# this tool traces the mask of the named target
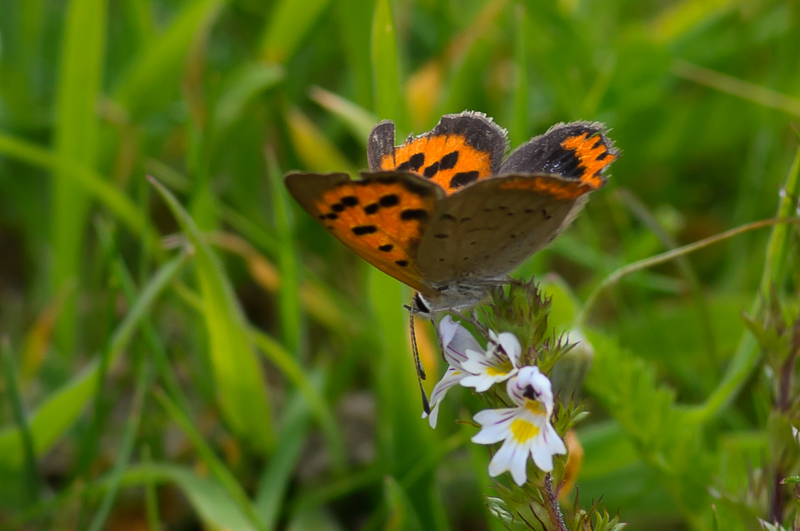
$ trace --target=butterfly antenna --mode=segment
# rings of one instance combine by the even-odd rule
[[[423,380],[426,380],[426,376],[420,357],[416,338],[414,317],[418,310],[415,304],[412,303],[412,306],[405,306],[409,311],[409,319],[412,348],[418,381],[422,399],[423,409],[428,416],[430,413],[430,408],[428,399],[422,383]]]

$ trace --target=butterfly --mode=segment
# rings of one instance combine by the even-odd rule
[[[363,172],[357,180],[344,173],[289,173],[285,179],[286,187],[299,204],[339,240],[377,268],[416,290],[415,305],[418,312],[466,309],[487,297],[489,290],[531,255],[552,241],[573,220],[588,199],[589,193],[605,185],[607,168],[619,155],[601,123],[583,121],[553,125],[547,132],[519,146],[503,161],[508,144],[506,131],[482,113],[469,111],[443,116],[432,131],[408,139],[401,146],[395,146],[395,125],[387,119],[373,127],[368,140],[369,172]]]

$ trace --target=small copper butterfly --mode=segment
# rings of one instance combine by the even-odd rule
[[[444,116],[433,130],[415,137],[410,136],[402,146],[395,146],[395,125],[387,119],[373,127],[368,142],[369,172],[362,172],[360,180],[343,173],[318,174],[292,173],[286,176],[286,186],[295,199],[335,237],[377,268],[418,291],[425,300],[415,302],[424,311],[467,308],[483,300],[491,286],[556,237],[573,220],[588,198],[588,194],[604,185],[608,166],[619,156],[601,123],[579,122],[559,124],[518,147],[503,161],[507,145],[507,133],[484,114],[467,111]]]

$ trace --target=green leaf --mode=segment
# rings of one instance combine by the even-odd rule
[[[298,2],[294,0],[280,0],[273,8],[272,12],[268,18],[269,23],[264,34],[261,55],[267,61],[277,63],[284,63],[292,57],[296,51],[298,46],[310,33],[315,23],[330,3],[330,0],[307,0],[303,2]]]
[[[151,177],[151,182],[167,204],[194,248],[197,273],[203,300],[203,311],[209,339],[210,352],[218,398],[222,414],[234,432],[242,436],[262,452],[269,452],[274,441],[268,397],[258,359],[250,344],[245,317],[228,279],[219,260],[192,219],[171,193]]]
[[[135,204],[114,185],[104,180],[100,174],[93,170],[75,163],[68,163],[60,164],[56,155],[45,149],[23,140],[0,133],[0,152],[7,156],[38,167],[43,168],[68,172],[75,181],[97,200],[107,208],[137,236],[146,235],[150,242],[158,241],[158,235],[147,227],[144,217]]]
[[[388,509],[388,513],[387,520],[383,528],[388,531],[422,531],[423,527],[414,511],[414,507],[402,488],[393,477],[387,476],[384,483],[384,495]]]
[[[358,142],[365,148],[366,148],[369,135],[374,125],[379,121],[377,117],[363,108],[352,102],[338,95],[316,86],[313,86],[309,92],[310,98],[326,109],[338,118],[350,131]]]
[[[409,290],[397,281],[374,268],[370,268],[368,276],[371,309],[367,314],[374,316],[374,339],[381,354],[375,362],[373,378],[378,394],[378,449],[380,462],[385,463],[392,475],[399,477],[437,452],[440,447],[427,423],[420,418],[422,407],[419,387],[408,337],[408,315],[402,306],[410,300]],[[446,519],[442,511],[443,504],[437,499],[433,469],[421,474],[412,482],[403,484],[425,529],[441,529]]]
[[[355,168],[339,150],[335,145],[331,143],[309,118],[296,107],[287,107],[285,111],[285,117],[293,147],[298,157],[308,171],[325,172],[340,172],[355,173]]]
[[[189,468],[165,463],[154,463],[149,465],[141,464],[129,467],[123,476],[121,484],[125,486],[145,485],[149,482],[172,483],[181,490],[203,522],[213,529],[223,529],[233,531],[252,531],[256,529],[220,482],[212,477],[205,478],[199,476]]]
[[[275,527],[282,509],[293,471],[299,460],[307,439],[311,425],[310,421],[312,412],[311,403],[301,392],[295,391],[289,398],[284,413],[283,424],[278,435],[279,444],[271,461],[264,471],[260,479],[255,502],[255,509],[268,526]],[[318,372],[312,383],[314,389],[322,389],[324,382],[323,378],[324,373]]]
[[[99,366],[98,361],[94,361],[77,376],[46,398],[40,406],[27,417],[33,439],[36,456],[44,455],[74,423],[86,404],[96,391]],[[113,368],[128,345],[134,331],[157,297],[182,269],[187,259],[187,253],[183,253],[166,264],[157,272],[113,334],[109,348],[109,367]],[[15,469],[22,466],[23,458],[22,436],[17,428],[5,427],[0,432],[0,469]]]
[[[215,108],[214,113],[214,124],[217,136],[223,133],[237,120],[241,117],[249,104],[261,93],[278,84],[284,77],[284,71],[280,65],[257,63],[246,63],[235,71],[226,82]]]
[[[245,516],[255,528],[261,531],[269,529],[255,510],[243,488],[230,471],[214,452],[190,420],[167,396],[162,390],[158,389],[155,393],[156,397],[172,419],[180,428],[191,442],[203,460]]]
[[[166,89],[173,88],[177,93],[179,77],[182,73],[185,59],[193,40],[199,31],[211,24],[227,2],[224,0],[188,0],[182,7],[180,12],[163,33],[148,43],[147,47],[139,52],[117,82],[113,95],[114,100],[136,118],[163,102]]]

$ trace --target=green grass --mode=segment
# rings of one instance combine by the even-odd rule
[[[779,408],[779,374],[796,375],[785,333],[797,319],[800,284],[797,223],[747,225],[761,220],[797,216],[800,174],[796,124],[800,115],[800,7],[790,2],[587,0],[520,1],[290,0],[70,0],[0,2],[0,336],[3,340],[0,388],[0,529],[116,529],[124,519],[163,529],[503,529],[484,503],[497,492],[486,474],[488,454],[468,441],[475,428],[453,420],[467,420],[481,405],[464,389],[449,396],[434,432],[420,418],[421,406],[407,337],[409,289],[370,267],[325,233],[288,195],[280,179],[285,170],[356,172],[366,167],[366,138],[372,123],[394,119],[400,139],[429,130],[444,113],[478,110],[493,116],[517,145],[557,122],[581,119],[605,121],[622,152],[606,188],[596,193],[571,228],[520,268],[515,276],[542,279],[554,298],[550,324],[557,333],[580,329],[594,348],[594,364],[579,395],[590,415],[576,429],[586,454],[577,482],[583,509],[597,499],[636,529],[759,529],[756,518],[771,520],[769,502],[774,476],[798,474],[800,462],[788,425],[800,425],[797,407]],[[430,389],[443,369],[429,325],[419,325]],[[790,522],[791,486],[779,487]],[[687,250],[685,246],[727,232],[733,235]],[[756,481],[748,466],[771,481]]]

